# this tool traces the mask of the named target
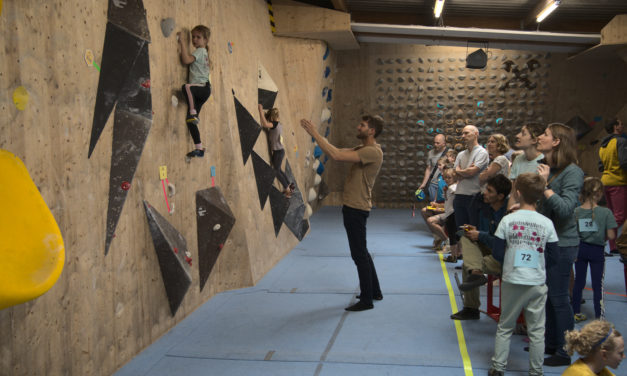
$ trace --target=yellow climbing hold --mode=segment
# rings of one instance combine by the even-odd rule
[[[65,258],[64,244],[59,227],[21,160],[10,152],[0,149],[0,240],[0,300],[0,309],[19,304],[39,297],[51,288],[57,281],[63,269]]]
[[[13,95],[13,100],[15,105],[17,109],[21,111],[25,109],[28,103],[29,98],[28,91],[23,86],[19,86],[14,90]]]

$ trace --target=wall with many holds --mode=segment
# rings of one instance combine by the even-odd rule
[[[265,1],[141,0],[77,1],[48,1],[35,6],[28,2],[4,2],[0,13],[1,53],[0,86],[6,94],[0,100],[0,147],[22,159],[63,234],[66,258],[62,275],[48,292],[35,300],[0,310],[0,373],[15,375],[52,374],[109,375],[217,292],[253,285],[307,234],[307,217],[319,203],[324,160],[298,122],[304,117],[324,120],[325,129],[330,126],[335,56],[321,41],[273,37]],[[194,146],[185,124],[186,106],[180,91],[188,70],[178,62],[176,31],[203,23],[210,28],[209,57],[211,72],[211,96],[201,109],[199,127],[205,151],[204,157],[184,158]],[[286,157],[284,168],[297,189],[288,201],[281,192],[282,188],[273,178],[267,136],[260,130],[257,103],[267,99],[264,73],[278,90],[271,99],[280,111]],[[0,259],[10,251],[0,247]]]
[[[336,124],[331,135],[331,141],[345,148],[356,145],[355,128],[362,113],[379,114],[386,120],[386,126],[378,141],[384,149],[384,161],[374,192],[376,204],[384,206],[407,206],[412,204],[415,189],[420,185],[425,170],[426,156],[432,146],[433,136],[443,134],[450,149],[462,150],[461,130],[467,124],[475,124],[480,130],[479,143],[485,144],[490,133],[503,133],[514,144],[516,135],[524,123],[532,121],[573,123],[578,115],[586,119],[580,134],[593,125],[599,131],[601,120],[615,116],[625,102],[625,65],[620,61],[597,61],[593,68],[589,64],[567,61],[567,55],[528,51],[489,50],[487,64],[483,69],[466,69],[466,55],[476,49],[450,47],[367,44],[358,51],[343,51],[338,54],[336,101],[333,114]],[[328,169],[329,193],[326,203],[341,204],[341,194],[346,167],[333,162]],[[605,85],[593,85],[594,80]],[[581,76],[587,77],[583,84]],[[595,173],[590,167],[588,173]]]

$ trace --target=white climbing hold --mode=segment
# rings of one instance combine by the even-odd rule
[[[221,226],[219,223],[215,225],[214,224],[213,231],[217,231],[220,230]]]

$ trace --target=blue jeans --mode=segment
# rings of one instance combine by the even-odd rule
[[[569,357],[564,349],[565,339],[564,335],[566,330],[573,330],[574,326],[574,315],[569,296],[569,289],[570,273],[578,252],[578,246],[573,246],[569,247],[559,247],[559,259],[557,263],[548,267],[546,271],[547,277],[548,296],[546,310],[546,319],[545,348],[556,349],[556,355],[563,357]]]
[[[344,225],[347,235],[352,258],[357,268],[360,286],[360,301],[371,305],[373,300],[373,295],[382,295],[375,267],[372,259],[367,249],[366,236],[366,222],[370,212],[353,208],[344,205],[342,209]]]

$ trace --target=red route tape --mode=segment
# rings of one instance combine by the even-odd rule
[[[169,202],[168,202],[166,190],[165,183],[168,180],[166,179],[162,180],[160,181],[162,181],[162,185],[165,199],[167,208],[168,209],[168,213],[170,213],[170,209]],[[169,182],[168,183],[169,185]]]

